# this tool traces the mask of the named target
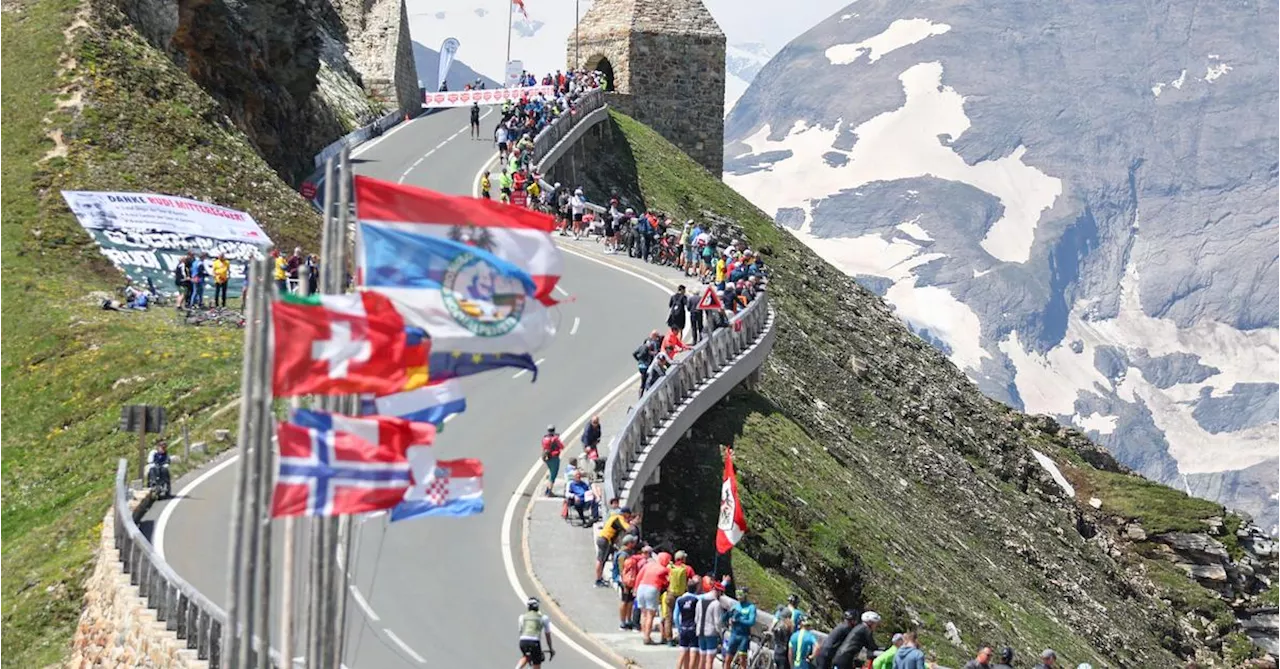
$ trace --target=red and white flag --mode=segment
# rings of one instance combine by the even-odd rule
[[[274,362],[273,383],[275,397],[309,394],[392,394],[421,384],[411,384],[411,366],[426,381],[424,353],[408,346],[404,320],[388,298],[378,293],[367,292],[353,294],[301,296],[286,294],[272,305]]]
[[[561,276],[563,264],[561,253],[551,236],[556,224],[552,217],[535,211],[483,199],[447,195],[429,190],[360,176],[355,176],[356,213],[358,221],[417,235],[429,235],[474,246],[514,265],[531,277],[535,285],[534,298],[546,306],[557,304],[552,294]],[[363,255],[357,252],[357,262],[363,262]],[[357,230],[357,245],[362,244]]]
[[[730,551],[742,538],[748,530],[745,514],[739,496],[736,475],[732,460],[732,448],[726,450],[724,475],[721,492],[721,503],[716,538],[717,552],[722,554]]]
[[[512,0],[512,4],[517,7],[526,20],[530,19],[529,18],[523,0]]]

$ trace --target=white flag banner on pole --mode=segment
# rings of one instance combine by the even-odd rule
[[[519,60],[511,60],[507,62],[504,83],[508,87],[516,87],[520,85],[520,77],[524,72],[524,68],[523,61]]]
[[[439,63],[437,81],[437,90],[441,89],[446,80],[448,72],[454,60],[460,44],[459,40],[450,36],[444,40],[440,48],[439,55]]]

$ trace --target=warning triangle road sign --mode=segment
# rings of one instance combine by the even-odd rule
[[[699,310],[724,310],[722,302],[716,292],[714,286],[708,285],[697,306]]]

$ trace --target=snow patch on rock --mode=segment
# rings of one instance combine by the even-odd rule
[[[773,163],[765,169],[741,175],[724,174],[725,182],[773,216],[780,208],[804,201],[806,209],[827,196],[875,181],[887,181],[928,176],[965,183],[997,197],[1005,209],[1002,217],[991,225],[980,246],[998,260],[1023,263],[1029,259],[1040,215],[1062,194],[1062,181],[1022,162],[1028,148],[1019,144],[1008,156],[969,164],[940,137],[958,138],[970,127],[962,94],[942,84],[943,66],[938,61],[914,65],[899,76],[907,99],[902,108],[877,115],[852,130],[858,140],[846,154],[850,159],[841,166],[823,167],[822,155],[833,150],[843,122],[829,129],[798,121],[782,140],[770,140],[771,128],[766,123],[753,135],[742,140],[752,154],[790,150],[791,157]]]
[[[830,47],[824,53],[832,65],[848,65],[853,63],[867,53],[869,63],[873,63],[894,50],[917,43],[929,37],[943,34],[951,30],[951,26],[919,18],[896,20],[882,33],[857,43],[841,44]],[[841,22],[846,19],[842,15]]]
[[[1050,475],[1057,484],[1072,498],[1076,497],[1076,492],[1074,488],[1061,472],[1053,460],[1039,451],[1034,449],[1030,449],[1033,455],[1038,462]]]

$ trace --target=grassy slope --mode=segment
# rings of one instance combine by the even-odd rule
[[[705,209],[738,221],[754,248],[764,249],[775,272],[770,293],[780,313],[779,338],[759,391],[737,392],[703,418],[667,461],[655,500],[661,507],[649,524],[681,544],[704,568],[710,565],[712,539],[705,530],[716,516],[722,444],[733,443],[752,530],[734,559],[738,581],[756,589],[756,599],[771,608],[788,590],[801,593],[808,605],[829,623],[842,608],[874,608],[886,616],[889,630],[920,623],[925,647],[956,667],[981,643],[1013,645],[1024,658],[1051,646],[1072,663],[1106,661],[1131,666],[1175,666],[1170,649],[1186,650],[1175,611],[1077,530],[1078,513],[1029,455],[1028,445],[1050,452],[1066,465],[1068,453],[1108,511],[1138,517],[1167,529],[1202,529],[1204,517],[1223,514],[1221,507],[1127,475],[1097,470],[1064,446],[1063,431],[1026,419],[985,398],[945,359],[898,324],[884,304],[817,258],[764,215],[645,126],[614,113],[614,126],[623,139],[594,154],[599,160],[587,185],[597,195],[620,183],[623,196],[680,219],[701,217]],[[1161,585],[1181,593],[1182,610],[1213,606],[1204,590],[1159,562]],[[959,627],[963,648],[944,640],[945,623]]]
[[[6,2],[3,17],[3,388],[3,603],[4,667],[31,667],[63,658],[82,603],[83,582],[91,568],[101,519],[107,508],[116,458],[134,454],[137,440],[116,430],[120,404],[149,403],[166,406],[172,423],[189,416],[193,440],[207,439],[215,427],[234,427],[234,411],[210,418],[237,393],[240,332],[178,325],[171,310],[128,315],[100,310],[93,291],[112,291],[123,283],[121,275],[102,259],[62,202],[58,189],[145,190],[193,197],[250,211],[279,243],[312,241],[317,216],[276,177],[218,112],[216,105],[167,60],[112,16],[96,17],[70,48],[77,61],[70,75],[83,84],[84,110],[54,110],[59,89],[58,60],[78,3],[73,0],[45,0],[38,2]],[[40,162],[53,145],[46,137],[45,117],[67,133],[68,156]]]

